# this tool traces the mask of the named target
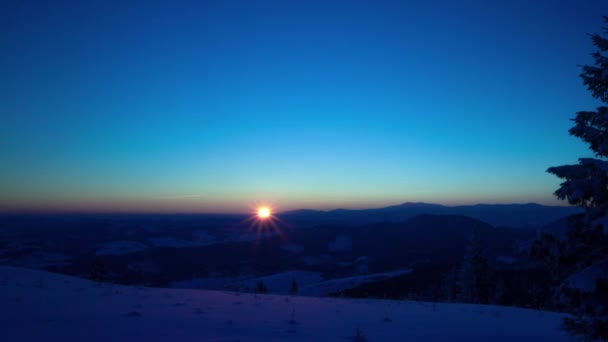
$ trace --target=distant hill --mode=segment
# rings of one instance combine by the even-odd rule
[[[473,228],[477,228],[484,251],[492,261],[501,256],[510,256],[515,258],[513,247],[520,241],[527,241],[536,237],[536,231],[528,229],[508,228],[497,228],[475,219],[464,216],[446,215],[431,215],[425,214],[400,222],[385,222],[356,226],[347,226],[338,224],[317,226],[309,229],[295,229],[287,234],[292,242],[301,248],[292,256],[297,258],[296,265],[303,261],[298,267],[314,267],[332,278],[348,276],[342,272],[355,272],[362,262],[369,266],[369,272],[386,272],[397,269],[413,269],[412,276],[419,277],[419,266],[426,269],[421,272],[429,272],[429,268],[438,267],[432,271],[441,274],[447,268],[461,260]],[[282,253],[281,260],[288,260],[293,257],[287,253]],[[262,267],[268,260],[259,260],[257,267]],[[275,253],[269,253],[269,259],[276,258]],[[338,263],[351,266],[336,267]]]
[[[474,218],[495,226],[520,227],[540,227],[569,215],[579,213],[580,209],[575,207],[545,206],[536,203],[520,204],[483,204],[459,206],[445,206],[436,204],[407,202],[403,204],[381,208],[352,210],[348,209],[339,209],[326,211],[305,209],[283,212],[277,215],[281,219],[296,225],[343,224],[354,225],[367,224],[377,222],[397,222],[406,220],[422,214],[445,215],[460,215]]]
[[[107,268],[117,275],[116,281],[137,282],[145,269],[145,282],[161,287],[171,282],[192,279],[194,270],[239,274],[268,275],[292,269],[320,272],[332,278],[347,277],[360,273],[374,273],[413,268],[419,263],[449,265],[461,259],[472,228],[477,227],[484,248],[491,258],[512,254],[512,246],[518,241],[532,240],[536,235],[535,229],[497,228],[476,219],[461,215],[441,215],[421,214],[407,220],[395,222],[388,221],[354,225],[336,224],[324,224],[302,229],[285,219],[277,220],[277,227],[283,234],[265,234],[273,232],[268,230],[263,234],[237,219],[218,220],[205,216],[169,216],[156,218],[145,216],[118,218],[83,217],[68,220],[68,217],[10,219],[0,232],[0,264],[49,269],[70,274],[87,275],[96,260],[103,260]]]
[[[549,223],[541,228],[541,232],[548,233],[558,238],[562,239],[566,237],[568,230],[581,224],[583,224],[584,215],[574,215],[572,216],[564,217],[557,220]]]

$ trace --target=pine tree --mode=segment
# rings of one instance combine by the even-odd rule
[[[584,209],[584,215],[570,220],[570,229],[564,239],[546,235],[535,243],[533,252],[548,262],[555,282],[554,291],[554,300],[557,307],[576,314],[576,318],[566,320],[566,329],[591,339],[608,339],[608,304],[606,291],[608,275],[608,107],[602,106],[595,111],[579,111],[573,120],[575,125],[568,132],[585,142],[595,154],[595,158],[580,158],[578,164],[550,167],[547,171],[564,180],[555,192],[556,197]],[[596,99],[608,105],[608,39],[594,33],[591,37],[597,49],[592,55],[594,62],[593,66],[583,66],[581,76],[584,84]],[[603,18],[608,24],[608,17]],[[608,28],[603,31],[608,35]]]
[[[483,253],[477,227],[474,227],[471,234],[462,264],[459,275],[458,287],[460,291],[459,296],[460,300],[467,303],[487,303],[489,294],[488,288],[489,282],[489,275],[490,271],[487,260]]]
[[[458,298],[459,290],[457,284],[458,273],[458,269],[454,265],[444,276],[441,286],[443,295],[447,301],[451,301]]]
[[[505,295],[506,290],[505,287],[506,287],[504,279],[501,275],[496,278],[494,290],[490,303],[494,304],[499,305],[503,304],[503,299]]]

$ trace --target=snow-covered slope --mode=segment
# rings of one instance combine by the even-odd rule
[[[327,294],[335,293],[356,287],[360,285],[376,281],[384,280],[410,273],[412,270],[396,270],[398,271],[361,275],[342,278],[332,279],[329,280],[311,284],[305,284],[300,291],[302,294],[311,295],[317,295],[319,296]]]
[[[131,287],[105,284],[101,285],[81,279],[39,271],[0,266],[0,330],[3,341],[125,341],[129,340],[154,341],[351,341],[358,329],[370,341],[433,341],[438,340],[461,341],[540,341],[566,341],[571,340],[558,328],[562,315],[548,312],[491,306],[452,304],[438,304],[404,301],[361,300],[242,294],[212,291]]]

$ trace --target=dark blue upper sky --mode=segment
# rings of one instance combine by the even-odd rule
[[[602,32],[602,15],[608,15],[608,1],[218,1],[148,1],[14,1],[0,4],[0,206],[4,208],[189,211],[244,211],[254,203],[269,202],[281,209],[377,206],[407,201],[423,201],[450,204],[485,202],[536,202],[556,204],[552,194],[560,181],[544,171],[550,166],[576,162],[577,157],[590,155],[583,144],[566,134],[575,112],[597,107],[578,77],[580,64],[590,63],[593,47],[587,33]]]

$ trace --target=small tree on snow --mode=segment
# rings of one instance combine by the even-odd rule
[[[593,339],[608,339],[608,302],[606,294],[608,279],[608,107],[602,106],[595,111],[579,111],[573,120],[575,124],[569,131],[570,134],[583,140],[595,154],[595,158],[580,158],[578,164],[550,167],[547,171],[565,180],[554,193],[558,198],[583,208],[586,213],[578,220],[571,220],[572,224],[564,240],[546,235],[535,243],[534,253],[549,261],[556,285],[554,291],[557,304],[578,315],[576,319],[566,319],[566,329]],[[581,76],[584,84],[596,99],[608,105],[608,39],[594,33],[591,37],[597,49],[592,55],[595,61],[594,66],[583,66]],[[608,17],[603,18],[608,24]]]
[[[256,283],[255,292],[255,293],[264,294],[269,293],[269,290],[265,283],[263,281],[259,281]]]
[[[293,278],[290,287],[290,292],[292,295],[296,295],[298,292],[298,285],[295,278]]]
[[[107,271],[104,265],[101,261],[97,260],[94,264],[90,274],[89,277],[90,280],[96,281],[100,283],[104,283],[107,273]]]

